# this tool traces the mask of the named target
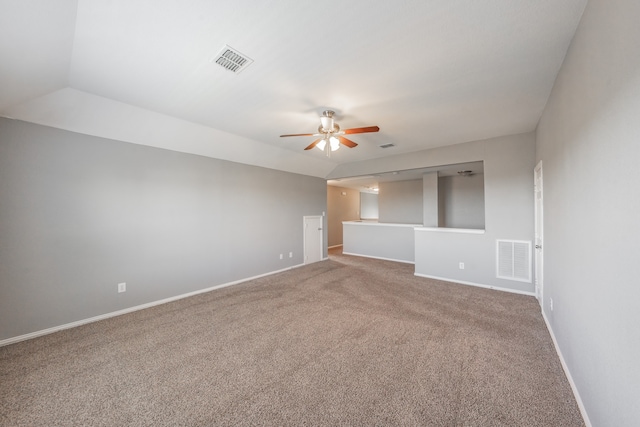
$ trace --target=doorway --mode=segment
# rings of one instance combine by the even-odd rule
[[[304,224],[304,264],[308,264],[320,261],[322,260],[323,238],[323,216],[304,216],[303,220]]]
[[[544,307],[543,288],[543,182],[542,161],[540,161],[534,171],[534,183],[535,205],[535,288],[536,296],[542,308]]]

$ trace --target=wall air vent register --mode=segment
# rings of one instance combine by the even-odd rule
[[[503,240],[497,240],[497,276],[498,278],[531,283],[531,241]]]

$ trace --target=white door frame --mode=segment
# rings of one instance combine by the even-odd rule
[[[543,217],[543,177],[542,160],[536,166],[534,170],[534,200],[535,222],[535,286],[536,298],[538,299],[542,309],[544,308],[544,299],[543,295],[544,283],[543,266],[544,262],[543,253],[543,230],[544,226]]]
[[[319,219],[320,227],[318,231],[320,231],[319,248],[318,247],[319,259],[316,261],[310,261],[315,262],[323,260],[323,240],[324,232],[323,216],[319,215],[314,216],[303,216],[303,264],[308,264],[308,258],[306,237],[308,222],[308,220],[313,219]]]

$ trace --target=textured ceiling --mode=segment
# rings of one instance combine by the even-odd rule
[[[409,0],[394,2],[344,1],[170,0],[56,0],[1,0],[0,13],[0,115],[95,135],[325,177],[336,165],[479,139],[534,131],[587,0],[428,0]],[[341,128],[378,125],[380,133],[353,135],[357,148],[337,150],[329,159],[318,150],[302,151],[314,138],[279,138],[282,133],[312,133],[318,128],[321,111],[331,107]],[[210,61],[226,43],[255,61],[239,74],[231,73]],[[378,148],[385,143],[396,144],[392,149]]]

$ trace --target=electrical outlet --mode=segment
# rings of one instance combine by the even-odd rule
[[[293,252],[289,252],[289,258],[292,258],[293,256]]]
[[[465,266],[463,262],[460,262],[459,265],[459,269],[464,270],[465,268]]]
[[[283,254],[280,254],[279,257],[281,261],[283,258]]]
[[[126,292],[126,283],[119,283],[118,286],[118,293],[121,293]]]
[[[553,300],[554,299],[550,298],[550,309],[552,312],[554,308],[553,305]]]

